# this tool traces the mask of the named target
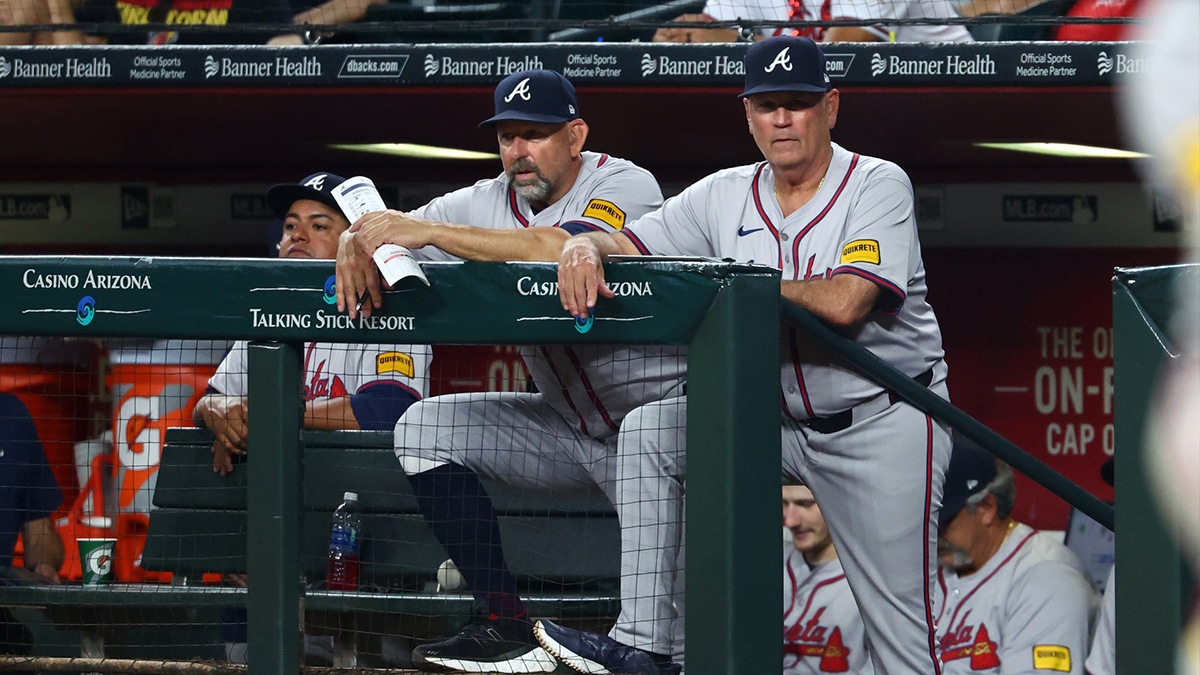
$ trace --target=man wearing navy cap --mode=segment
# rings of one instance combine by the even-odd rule
[[[428,394],[428,369],[432,354],[428,345],[305,343],[304,424],[308,429],[392,429],[400,415],[413,403]],[[333,197],[333,189],[344,180],[340,175],[322,172],[310,175],[298,183],[274,185],[265,194],[272,212],[283,222],[278,257],[294,259],[331,259],[336,256],[338,237],[350,224]],[[245,453],[248,430],[246,341],[236,342],[209,382],[206,392],[197,404],[193,414],[196,423],[210,429],[214,435],[214,471],[226,475],[233,469],[231,456]]]
[[[945,483],[944,502],[939,517],[937,607],[938,647],[945,674],[992,674],[1046,672],[1083,674],[1089,634],[1089,615],[1099,602],[1083,567],[1075,555],[1056,538],[1038,532],[1011,517],[1016,495],[1012,470],[966,438],[957,437]]]
[[[496,514],[478,476],[531,491],[602,493],[615,503],[652,490],[637,476],[617,478],[617,458],[661,444],[675,445],[684,428],[673,419],[658,416],[659,402],[683,396],[686,362],[683,347],[550,346],[522,348],[522,356],[539,393],[510,392],[474,393],[435,397],[414,405],[396,427],[395,450],[429,525],[452,558],[477,601],[480,612],[458,635],[413,649],[413,664],[421,669],[463,672],[551,672],[559,665],[534,639],[532,624],[503,555]],[[369,256],[383,242],[408,247],[419,260],[557,261],[564,243],[579,232],[614,232],[662,204],[661,192],[652,174],[623,159],[583,150],[588,133],[571,83],[557,71],[533,70],[512,74],[499,83],[494,94],[495,113],[479,126],[496,131],[503,173],[442,196],[410,213],[390,211],[363,216],[340,243],[337,285],[340,307],[354,317],[359,294],[369,294],[363,313],[379,307],[378,277]],[[622,616],[613,633],[646,649],[589,671],[654,675],[679,671],[671,656],[682,651],[681,637],[669,626],[658,632],[625,620],[625,613],[648,617],[654,604],[681,611],[681,598],[622,583]]]
[[[809,38],[782,36],[755,43],[746,50],[742,108],[748,128],[765,161],[716,172],[663,203],[663,207],[613,234],[587,234],[568,240],[560,260],[559,289],[563,304],[574,317],[589,317],[599,297],[613,297],[604,282],[603,261],[611,255],[701,255],[769,265],[781,271],[782,297],[817,315],[864,348],[940,396],[948,397],[939,323],[926,299],[926,284],[909,179],[896,164],[848,151],[831,141],[841,102],[826,73],[824,53]],[[931,598],[936,565],[936,522],[951,445],[949,429],[866,377],[800,331],[786,326],[781,337],[782,460],[784,473],[802,479],[822,506],[850,585],[862,611],[876,674],[930,675],[939,673]],[[657,452],[621,457],[622,463],[640,463],[621,470],[660,487],[662,493],[616,504],[622,527],[637,521],[646,505],[683,497],[670,491],[685,473],[686,457],[682,447],[663,445]],[[642,523],[638,536],[668,549],[654,558],[670,562],[680,508],[659,507],[660,520]],[[536,633],[548,650],[597,651],[576,632],[543,620]],[[622,583],[673,585],[676,571],[661,565]],[[653,617],[633,617],[635,621],[670,622],[666,612]]]
[[[341,430],[390,430],[408,407],[429,394],[428,368],[433,356],[429,345],[341,343],[308,343],[304,344],[304,427],[308,429]],[[346,179],[328,172],[317,172],[296,183],[273,185],[265,195],[271,212],[282,221],[282,235],[277,247],[279,258],[316,260],[336,258],[338,236],[351,225],[334,198],[334,189]],[[193,422],[212,431],[213,437],[213,471],[225,476],[234,470],[233,458],[248,451],[248,388],[247,341],[237,341],[223,359],[193,411]],[[245,610],[223,610],[221,635],[229,661],[246,663],[246,635]],[[229,582],[245,586],[245,575],[230,575]]]

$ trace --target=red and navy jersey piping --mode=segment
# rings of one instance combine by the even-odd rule
[[[869,271],[850,266],[843,266],[834,270],[830,276],[835,276],[841,274],[851,274],[870,281],[880,287],[891,297],[891,301],[885,301],[882,297],[877,303],[877,310],[883,313],[893,315],[898,314],[906,297],[905,291],[891,281]]]
[[[621,231],[638,250],[640,254],[648,256],[653,254],[647,246],[627,227]]]
[[[954,612],[949,619],[951,626],[957,617],[959,612],[965,605],[967,600],[1006,566],[1016,555],[1033,537],[1037,531],[1031,531],[1014,548],[989,574],[978,582],[957,604]],[[945,593],[946,587],[943,570],[939,567],[938,575],[939,583]],[[942,613],[945,609],[945,604],[943,604]],[[941,619],[941,613],[937,619]]]
[[[570,347],[564,347],[565,351],[572,363],[584,387],[588,397],[595,407],[608,427],[614,432],[619,431],[619,425],[615,424],[590,382],[590,380],[575,351]]]
[[[759,181],[762,174],[768,163],[761,162],[755,172],[751,186],[751,193],[758,213],[761,219],[775,238],[777,246],[777,262],[776,267],[781,270],[783,266],[782,246],[778,229],[773,223],[770,218],[766,213],[759,192]]]
[[[804,237],[819,223],[825,218],[843,193],[848,183],[850,178],[858,163],[860,155],[855,153],[852,157],[849,165],[835,192],[829,201],[822,209],[800,232],[793,240],[792,262],[793,266],[793,279],[800,279],[800,268],[799,247]]]
[[[580,420],[580,428],[583,433],[590,435],[586,425],[586,421],[571,398],[569,390],[565,385],[561,376],[551,358],[548,348],[543,346],[539,348],[547,364],[555,378],[559,384],[563,397],[571,409]]]
[[[581,220],[573,220],[562,223],[559,227],[573,235],[589,232],[606,232],[609,231],[593,223]]]
[[[514,190],[510,187],[508,191],[510,208],[513,215],[523,227],[529,228],[529,223],[528,219],[524,217],[520,210],[519,205],[518,198]]]
[[[922,575],[924,596],[924,610],[928,640],[929,655],[934,668],[934,675],[941,675],[941,661],[938,651],[936,632],[936,623],[933,617],[932,596],[928,571],[932,563],[930,556],[927,540],[923,538],[919,543],[922,547],[922,559],[925,571]],[[932,512],[934,433],[934,425],[932,417],[926,414],[925,419],[927,427],[926,438],[927,447],[926,452],[925,496],[923,511],[923,522],[926,528],[933,519]]]

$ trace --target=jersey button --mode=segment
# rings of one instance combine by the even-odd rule
[[[791,261],[790,256],[785,256],[784,260],[786,263],[790,263]]]
[[[790,384],[787,388],[787,392],[790,394],[794,394],[795,392],[795,387],[791,385]]]
[[[782,240],[786,241],[789,239],[789,235],[785,233],[782,233],[781,236]]]

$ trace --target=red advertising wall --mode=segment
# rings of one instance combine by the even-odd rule
[[[950,371],[951,402],[1105,501],[1113,501],[1113,489],[1101,481],[1098,468],[1113,454],[1113,383],[1111,279],[1113,268],[1174,263],[1179,253],[1172,249],[1066,249],[928,248],[924,251],[930,290],[929,298],[941,323]],[[1016,518],[1042,529],[1064,529],[1069,515],[1068,504],[1018,473]]]
[[[511,345],[495,346],[435,345],[430,377],[430,396],[456,393],[488,391],[528,391],[528,375],[518,347]]]

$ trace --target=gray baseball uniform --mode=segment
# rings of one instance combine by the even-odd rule
[[[784,545],[784,652],[783,675],[816,675],[820,673],[850,673],[856,675],[871,675],[873,671],[866,648],[864,625],[839,560],[834,559],[813,568],[789,540]]]
[[[811,21],[828,20],[829,7],[831,0],[797,0],[793,3],[779,0],[711,0],[705,4],[703,12],[719,21],[743,20],[748,22],[763,21]],[[763,39],[782,34],[803,35],[819,42],[826,29],[820,27],[802,28],[786,28],[771,26],[764,26],[755,29],[755,33]]]
[[[861,606],[878,673],[926,675],[938,672],[930,594],[936,563],[936,515],[951,449],[950,430],[852,370],[827,351],[789,327],[783,336],[781,376],[784,403],[783,470],[808,485],[822,506],[849,581]],[[853,273],[880,287],[880,304],[855,335],[856,342],[944,397],[948,397],[940,329],[926,298],[925,276],[914,218],[911,185],[902,170],[890,162],[854,154],[836,146],[822,186],[808,204],[785,218],[774,196],[771,169],[766,162],[722,171],[703,179],[623,231],[643,253],[705,255],[769,265],[782,270],[783,279],[799,280]],[[641,465],[621,471],[643,476],[640,489],[657,489],[659,497],[617,503],[624,530],[635,522],[642,532],[629,535],[669,548],[677,537],[678,523],[668,519],[680,509],[662,505],[687,470],[683,448],[664,447],[621,460]],[[637,585],[670,587],[675,570],[651,565],[645,560]],[[657,523],[639,513],[653,503]],[[642,621],[671,622],[672,617],[660,614]],[[656,556],[664,562],[675,558],[669,551]]]
[[[1089,633],[1088,615],[1095,594],[1077,559],[1065,546],[1023,524],[1016,524],[995,554],[974,573],[962,579],[951,569],[939,568],[937,589],[938,619],[938,645],[943,663],[943,673],[1010,675],[1041,672],[1083,673]]]
[[[521,352],[539,393],[475,393],[434,397],[412,406],[396,429],[396,454],[406,472],[414,474],[453,462],[493,479],[527,489],[543,491],[603,491],[615,504],[618,490],[639,492],[639,477],[616,481],[616,458],[643,441],[627,432],[645,423],[658,430],[666,423],[656,419],[657,401],[682,396],[686,369],[686,349],[678,347],[644,346],[524,346]],[[511,191],[504,174],[437,198],[414,213],[419,217],[492,229],[558,225],[575,233],[592,230],[614,231],[662,204],[661,192],[653,175],[627,161],[585,151],[583,167],[571,189],[558,201],[537,213]],[[622,584],[622,606],[631,608],[659,603],[682,607],[682,599],[639,594],[635,587]],[[668,654],[676,648],[669,632],[654,644],[640,639],[629,644]],[[429,247],[413,252],[417,257],[432,260],[455,260],[447,254]]]
[[[1116,675],[1115,645],[1115,564],[1111,569],[1105,586],[1100,614],[1095,627],[1094,634],[1085,665],[1085,672],[1089,675]]]
[[[431,356],[430,346],[424,345],[304,343],[304,401],[357,395],[364,405],[351,404],[362,429],[391,429],[407,403],[427,397],[429,389],[428,373]],[[209,381],[210,389],[226,395],[245,396],[248,390],[247,343],[240,340],[234,344]],[[367,401],[377,395],[388,400],[374,406]]]

